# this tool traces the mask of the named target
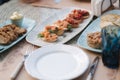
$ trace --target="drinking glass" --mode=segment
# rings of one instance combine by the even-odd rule
[[[114,69],[119,67],[119,61],[120,47],[120,27],[116,25],[110,25],[102,29],[101,33],[102,39],[102,60],[104,65],[110,68],[113,68]]]

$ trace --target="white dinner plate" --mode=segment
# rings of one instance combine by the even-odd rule
[[[25,62],[25,68],[26,70],[32,77],[43,80],[64,80],[73,79],[81,75],[85,72],[89,65],[89,60],[87,55],[79,48],[67,45],[61,44],[57,44],[55,45],[51,45],[45,46],[41,48],[38,49],[28,56],[28,57]]]
[[[65,43],[74,37],[84,29],[92,19],[93,17],[93,15],[91,11],[87,10],[90,14],[89,18],[85,19],[82,23],[80,23],[78,28],[76,28],[72,29],[72,30],[71,34],[70,32],[66,32],[64,33],[65,37],[63,36],[59,36],[58,40],[55,42],[49,43],[51,42],[46,42],[39,38],[38,39],[38,34],[43,31],[46,25],[51,25],[55,22],[59,20],[62,20],[66,18],[66,17],[72,10],[77,9],[82,9],[80,8],[69,8],[61,10],[60,11],[51,16],[43,22],[41,23],[39,27],[38,26],[33,29],[27,36],[26,39],[29,43],[39,46],[43,46],[51,44],[61,43]],[[81,10],[85,10],[87,9],[83,9]]]

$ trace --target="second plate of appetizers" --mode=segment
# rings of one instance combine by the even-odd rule
[[[81,47],[94,52],[102,53],[102,51],[99,47],[99,49],[90,47],[88,44],[87,37],[87,35],[93,33],[97,32],[101,32],[100,24],[101,18],[102,17],[99,17],[91,23],[83,32],[78,39],[77,44]],[[109,11],[103,14],[102,16],[105,15],[113,14],[118,15],[120,15],[120,10],[112,10],[110,11]],[[111,19],[112,19],[112,18],[111,17]],[[97,43],[96,42],[96,44],[97,44]]]

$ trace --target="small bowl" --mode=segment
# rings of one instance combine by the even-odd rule
[[[11,19],[11,23],[16,25],[20,27],[22,26],[23,21],[23,17],[19,19]]]

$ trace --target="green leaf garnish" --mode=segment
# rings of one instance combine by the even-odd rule
[[[52,30],[49,30],[50,33],[56,33]]]
[[[67,29],[69,32],[72,28],[72,25],[68,24]]]
[[[38,37],[43,38],[44,36],[44,35],[40,33],[39,35],[38,33]]]

